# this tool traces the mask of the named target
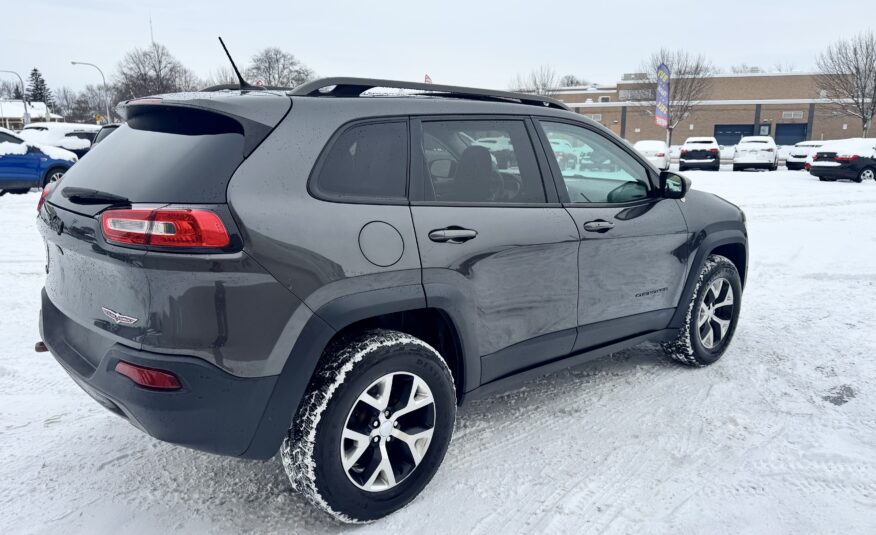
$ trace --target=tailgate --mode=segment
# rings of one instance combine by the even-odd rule
[[[95,346],[103,344],[92,336],[96,333],[102,334],[102,338],[139,348],[145,331],[149,302],[148,281],[141,267],[146,251],[110,246],[100,237],[99,220],[46,204],[39,214],[38,225],[46,243],[47,257],[46,293],[54,306],[77,325],[64,325],[66,337],[72,347],[82,355],[102,355],[103,351],[94,352]]]

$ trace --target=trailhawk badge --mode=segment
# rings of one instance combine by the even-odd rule
[[[116,312],[112,310],[105,307],[101,307],[104,314],[116,324],[125,325],[132,325],[138,321],[138,318],[127,316]]]

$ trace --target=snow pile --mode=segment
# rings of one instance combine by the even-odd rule
[[[22,155],[27,153],[27,144],[23,143],[0,142],[0,156],[7,155]]]
[[[654,347],[641,347],[524,384],[516,391],[463,406],[445,462],[424,493],[403,510],[387,519],[356,529],[356,534],[401,533],[489,534],[494,533],[707,533],[711,534],[876,533],[876,261],[876,183],[822,182],[804,172],[779,171],[766,173],[690,172],[694,188],[718,193],[746,210],[749,225],[751,261],[736,339],[722,360],[710,367],[694,370],[666,361]],[[0,322],[0,534],[164,533],[336,533],[341,529],[292,491],[278,459],[262,463],[218,457],[160,443],[104,409],[78,388],[50,355],[33,353],[45,259],[34,216],[39,193],[0,197],[0,282],[4,286]]]
[[[67,160],[73,162],[78,161],[78,157],[72,152],[68,150],[50,145],[34,144],[37,148],[50,158],[58,160]]]

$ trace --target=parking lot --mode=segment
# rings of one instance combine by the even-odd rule
[[[360,533],[453,533],[863,533],[876,530],[876,417],[873,412],[876,381],[876,233],[876,183],[823,183],[804,172],[725,172],[690,172],[694,187],[721,195],[746,210],[750,235],[750,268],[739,327],[733,344],[718,365],[692,370],[667,362],[654,348],[640,347],[530,383],[515,391],[463,406],[444,466],[424,493],[403,511],[356,531]],[[100,407],[76,386],[48,354],[34,354],[40,289],[44,280],[45,249],[35,227],[36,192],[0,198],[0,278],[4,283],[0,322],[0,447],[5,455],[0,470],[0,533],[155,533],[169,531],[284,533],[335,532],[338,527],[292,492],[276,460],[260,463],[217,457],[158,442]]]

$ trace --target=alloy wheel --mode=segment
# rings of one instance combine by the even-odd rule
[[[868,168],[866,169],[865,169],[861,172],[860,177],[862,180],[866,180],[873,179],[876,174],[873,169]]]
[[[370,492],[379,492],[392,489],[406,479],[419,465],[425,456],[432,438],[435,422],[435,400],[429,387],[423,379],[409,372],[394,372],[377,379],[360,394],[350,411],[343,429],[340,450],[340,458],[344,471],[352,483],[361,489]]]
[[[65,173],[64,171],[54,171],[49,177],[49,182],[56,182],[62,178]]]
[[[732,286],[726,278],[718,278],[711,282],[700,304],[697,320],[697,331],[702,345],[707,349],[713,349],[725,339],[730,328],[734,307],[734,296]]]

